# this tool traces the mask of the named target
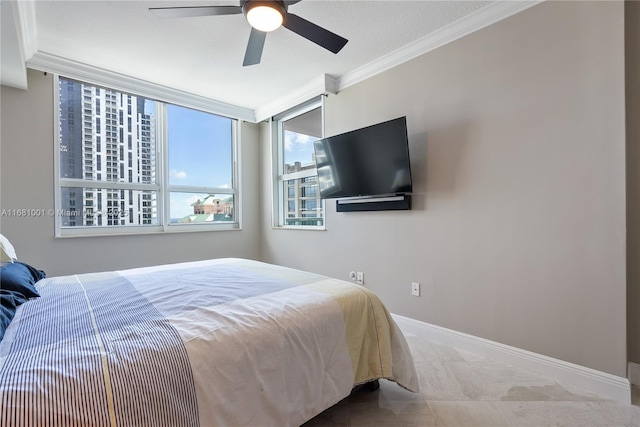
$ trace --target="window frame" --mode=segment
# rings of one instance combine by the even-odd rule
[[[166,101],[144,93],[115,87],[93,80],[85,80],[53,73],[54,127],[54,210],[55,237],[98,236],[167,233],[238,230],[242,229],[239,152],[241,144],[240,120],[204,109],[186,102]],[[60,142],[61,138],[60,105],[60,78],[98,87],[102,90],[112,90],[126,95],[141,97],[155,102],[156,110],[156,167],[156,183],[137,183],[89,180],[77,178],[61,178]],[[231,188],[169,185],[169,177],[168,138],[166,108],[170,104],[230,119],[232,144],[231,154],[232,178]],[[152,191],[157,191],[157,224],[145,225],[137,225],[63,226],[62,189],[73,187],[87,189],[102,189]],[[170,224],[170,196],[171,192],[201,193],[233,195],[233,221],[228,222],[179,224]]]
[[[284,122],[292,119],[320,107],[321,115],[321,138],[325,135],[324,95],[321,95],[275,116],[270,119],[272,158],[271,164],[272,170],[272,228],[277,229],[312,230],[326,230],[326,217],[325,200],[320,199],[322,225],[286,225],[286,196],[288,191],[285,185],[287,181],[315,176],[317,177],[317,170],[300,171],[286,174],[284,170]]]

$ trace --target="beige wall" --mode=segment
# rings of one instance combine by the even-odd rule
[[[327,231],[272,230],[264,217],[263,257],[269,261],[346,279],[351,269],[365,272],[365,285],[378,293],[392,312],[625,377],[626,359],[624,24],[623,2],[546,2],[347,89],[326,99],[326,134],[335,134],[403,115],[407,116],[414,187],[414,209],[408,212],[335,213],[335,202],[327,202]],[[411,297],[410,282],[422,283],[422,297]],[[263,203],[269,203],[267,177],[265,173]],[[268,150],[263,150],[263,167],[268,166]]]
[[[640,2],[634,1],[625,1],[626,92],[627,150],[627,227],[628,231],[627,254],[627,272],[628,276],[627,295],[627,305],[628,351],[629,361],[640,364]]]
[[[242,130],[243,229],[231,231],[124,236],[90,237],[54,239],[54,217],[23,218],[0,216],[0,230],[14,245],[20,259],[46,271],[49,276],[92,271],[99,271],[182,261],[231,256],[259,259],[258,204],[258,129],[256,125],[244,124]],[[52,75],[45,76],[42,72],[28,71],[29,90],[25,91],[1,86],[0,181],[0,209],[49,209],[54,207],[53,135],[54,115]]]

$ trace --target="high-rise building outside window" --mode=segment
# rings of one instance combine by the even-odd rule
[[[237,121],[209,113],[157,101],[107,88],[59,77],[57,98],[59,127],[57,150],[56,235],[103,234],[188,230],[197,225],[204,229],[239,227],[235,208],[237,199],[235,162]]]

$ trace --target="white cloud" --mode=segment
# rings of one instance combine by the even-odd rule
[[[294,145],[306,145],[312,143],[314,139],[311,136],[294,132],[285,132],[284,147],[286,151],[290,151],[294,149]]]
[[[187,177],[187,173],[184,171],[172,170],[171,169],[170,174],[172,178],[180,179],[184,179]]]

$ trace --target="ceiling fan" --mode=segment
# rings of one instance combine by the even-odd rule
[[[288,7],[302,0],[241,0],[240,6],[204,6],[149,8],[151,12],[162,18],[176,18],[221,15],[243,14],[252,27],[244,59],[243,66],[254,65],[260,63],[267,32],[273,31],[282,26],[332,52],[337,54],[344,46],[348,40],[292,13],[288,12]]]

